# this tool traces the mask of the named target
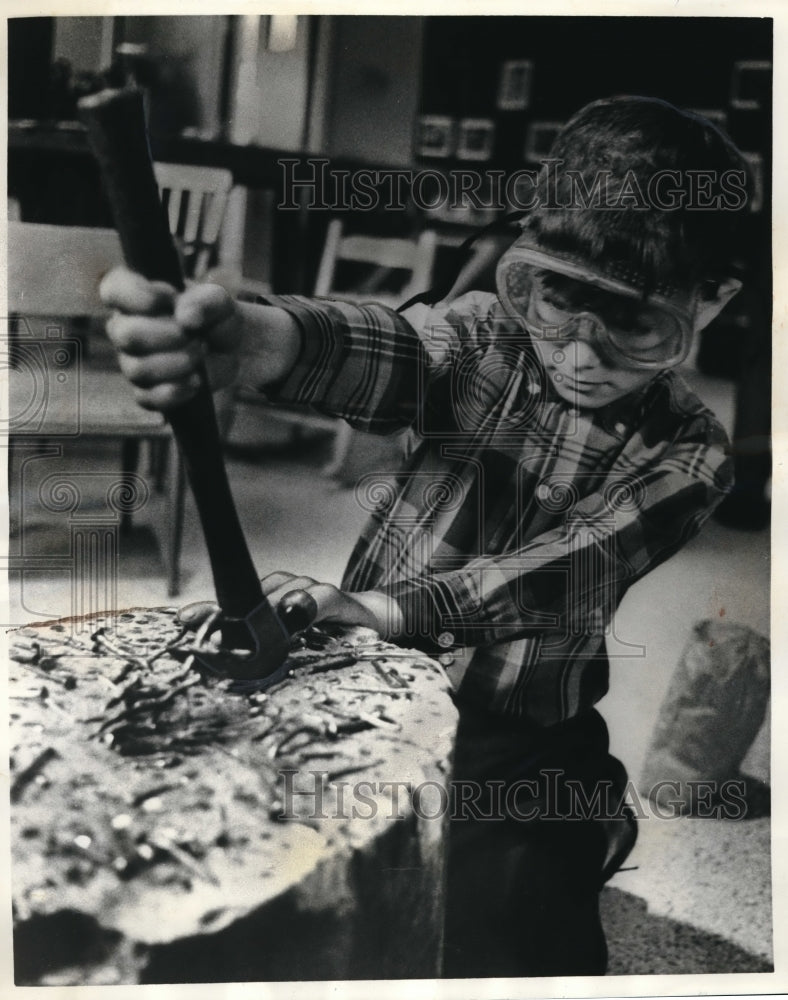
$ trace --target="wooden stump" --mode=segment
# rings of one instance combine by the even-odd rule
[[[383,644],[367,629],[334,634],[327,648],[294,650],[290,677],[265,694],[188,666],[180,652],[167,650],[179,634],[172,609],[153,609],[25,628],[11,633],[11,797],[15,973],[16,985],[59,985],[431,977],[439,975],[449,768],[456,721],[445,672],[422,654]]]

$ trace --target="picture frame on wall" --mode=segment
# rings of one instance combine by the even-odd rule
[[[461,160],[484,161],[489,159],[492,155],[495,136],[495,124],[492,119],[482,118],[462,118],[459,123],[456,156]]]
[[[451,156],[454,152],[455,136],[455,120],[449,116],[427,115],[420,115],[417,121],[416,138],[416,154],[421,157],[444,158]]]
[[[563,126],[564,122],[539,120],[531,122],[527,129],[523,156],[526,162],[538,163],[548,154],[556,136]]]
[[[526,59],[506,60],[501,67],[496,105],[499,110],[526,110],[530,105],[534,66],[533,61]]]
[[[731,80],[730,107],[736,110],[743,111],[761,111],[768,105],[768,95],[771,89],[772,62],[762,60],[743,60],[734,63]]]
[[[752,193],[749,206],[752,213],[757,213],[763,211],[765,186],[764,175],[764,160],[762,155],[757,152],[749,152],[743,151],[742,154],[749,167],[752,178]]]

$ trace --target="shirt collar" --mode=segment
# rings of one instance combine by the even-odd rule
[[[648,396],[655,380],[654,379],[623,397],[593,412],[593,419],[609,433],[623,440],[629,437],[632,429],[642,423],[642,419]],[[656,378],[661,378],[661,372]]]

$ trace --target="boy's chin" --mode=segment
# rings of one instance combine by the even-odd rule
[[[619,400],[638,390],[653,379],[656,373],[638,373],[637,377],[627,380],[623,383],[601,379],[590,380],[574,379],[569,376],[563,375],[556,377],[558,373],[551,373],[553,386],[558,394],[566,401],[578,409],[597,409]]]

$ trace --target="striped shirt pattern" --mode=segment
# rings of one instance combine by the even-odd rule
[[[354,494],[370,517],[351,555],[341,587],[350,592],[373,590],[387,593],[399,605],[404,623],[402,642],[433,653],[451,652],[458,695],[490,710],[547,727],[593,706],[608,690],[608,654],[642,656],[642,648],[615,635],[615,609],[629,586],[692,538],[733,483],[724,430],[674,370],[662,372],[637,392],[597,410],[576,409],[556,394],[519,323],[507,317],[495,295],[473,291],[446,305],[413,307],[401,315],[383,306],[285,296],[269,296],[263,301],[284,308],[297,320],[303,344],[295,367],[270,395],[277,400],[307,404],[365,431],[391,433],[408,428],[409,454],[401,468],[371,472],[359,480]]]

